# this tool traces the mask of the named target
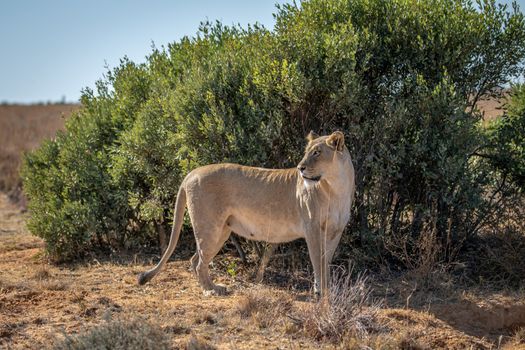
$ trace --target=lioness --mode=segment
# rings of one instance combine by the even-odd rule
[[[197,251],[190,261],[203,290],[222,294],[226,293],[226,287],[213,284],[209,274],[208,265],[219,251],[232,232],[249,239],[277,243],[287,242],[300,238],[306,239],[315,279],[314,289],[316,293],[324,294],[328,288],[329,264],[349,218],[355,190],[354,169],[349,152],[345,145],[343,132],[337,131],[328,136],[319,136],[312,132],[307,137],[308,143],[303,158],[296,168],[286,169],[264,169],[231,164],[217,164],[204,166],[191,171],[182,182],[176,201],[172,231],[169,245],[159,263],[153,268],[139,275],[138,283],[143,284],[152,279],[164,266],[175,249],[180,234],[184,212],[187,206],[194,231],[197,247]]]

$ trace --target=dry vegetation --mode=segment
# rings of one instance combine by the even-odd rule
[[[117,348],[161,348],[164,343],[169,348],[204,349],[241,348],[322,348],[425,349],[484,349],[497,348],[498,344],[508,349],[524,347],[525,303],[522,293],[466,289],[454,284],[447,274],[435,274],[430,285],[420,285],[421,278],[413,274],[370,279],[340,276],[329,306],[316,302],[308,289],[301,288],[292,282],[275,282],[278,271],[269,269],[267,281],[261,286],[248,283],[253,268],[240,269],[234,278],[216,264],[212,270],[221,283],[228,285],[232,293],[225,297],[205,297],[189,269],[189,261],[181,260],[179,253],[158,278],[147,286],[137,286],[135,275],[158,258],[153,256],[113,256],[105,259],[93,257],[75,265],[56,266],[47,264],[42,255],[41,243],[26,231],[23,221],[23,214],[2,195],[0,201],[0,348],[36,348],[53,346],[58,349],[84,349],[105,338]],[[218,259],[237,259],[230,256],[223,256]]]
[[[266,280],[261,286],[248,282],[255,266],[242,264],[236,257],[220,255],[216,260],[227,260],[234,263],[216,263],[212,269],[219,282],[227,284],[232,293],[225,297],[205,297],[189,269],[189,263],[179,251],[158,278],[145,286],[136,285],[136,275],[157,260],[157,256],[131,255],[94,256],[74,265],[49,265],[42,254],[42,242],[26,231],[22,209],[11,202],[5,193],[0,193],[0,348],[30,348],[87,349],[103,343],[118,349],[181,348],[185,349],[324,348],[375,349],[525,349],[525,300],[521,291],[495,292],[491,286],[468,288],[443,271],[415,271],[401,275],[386,274],[370,277],[335,274],[329,303],[315,301],[307,287],[297,281],[309,281],[310,273],[302,273],[282,279],[283,273],[270,266]],[[53,105],[49,106],[0,106],[0,169],[0,190],[11,190],[19,184],[17,169],[22,151],[34,148],[43,137],[51,137],[63,124],[62,113],[69,114],[75,105]],[[237,266],[235,273],[227,273],[227,266]]]

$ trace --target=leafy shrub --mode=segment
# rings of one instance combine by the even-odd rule
[[[436,246],[430,249],[437,253],[432,259],[437,262],[454,259],[465,241],[475,236],[485,222],[486,212],[495,207],[485,192],[499,180],[486,162],[474,152],[487,141],[479,126],[480,115],[475,108],[476,101],[482,96],[498,92],[497,88],[521,72],[524,53],[524,28],[523,15],[515,10],[508,13],[505,8],[490,1],[482,2],[478,8],[466,1],[356,1],[311,1],[302,3],[300,8],[293,5],[284,5],[277,17],[276,30],[282,50],[288,54],[298,71],[302,84],[298,101],[292,105],[288,128],[300,135],[310,128],[325,130],[341,128],[347,133],[351,153],[356,164],[357,191],[350,240],[368,250],[369,255],[385,255],[408,267],[418,267],[405,258],[422,255],[418,242],[430,235],[435,237]],[[496,58],[496,52],[507,59]]]
[[[483,155],[490,159],[496,169],[502,172],[503,176],[508,176],[523,192],[525,189],[525,84],[514,85],[511,91],[507,113],[501,118],[495,121],[489,128],[490,141],[488,154]]]
[[[146,79],[145,70],[124,59],[121,66],[110,75],[106,83],[98,82],[98,97],[90,90],[84,91],[82,98],[83,108],[66,121],[66,131],[58,134],[56,140],[46,142],[41,148],[26,157],[22,173],[25,190],[30,200],[29,208],[33,214],[29,219],[28,226],[31,231],[45,240],[47,249],[50,255],[58,259],[70,259],[80,255],[90,247],[86,244],[93,241],[103,245],[107,244],[123,245],[130,210],[125,201],[125,193],[116,186],[109,173],[111,166],[111,147],[125,126],[131,124],[140,101],[144,102],[145,96],[137,92],[136,80],[141,82]],[[113,85],[115,91],[109,92],[109,83]]]
[[[522,286],[525,267],[522,257],[525,252],[524,236],[525,226],[523,219],[525,215],[524,195],[525,183],[525,86],[519,84],[512,87],[509,93],[506,113],[502,117],[490,123],[486,130],[487,140],[476,152],[479,156],[491,164],[491,170],[497,175],[489,193],[492,204],[483,212],[486,216],[486,222],[480,235],[467,245],[464,259],[467,260],[469,276],[475,280],[491,282],[498,286],[511,286],[518,287]]]
[[[169,106],[165,106],[149,101],[138,114],[135,122],[131,128],[120,133],[118,141],[119,146],[113,153],[111,157],[113,166],[109,171],[115,183],[124,192],[132,216],[131,220],[142,228],[136,231],[143,231],[143,239],[153,236],[155,231],[166,232],[167,219],[181,179],[180,157],[174,156],[171,151],[177,148],[178,144],[175,133],[175,122]],[[125,241],[128,245],[142,241],[136,233],[133,237],[127,237]],[[159,239],[166,240],[166,236]],[[152,223],[149,227],[146,223]]]
[[[65,132],[26,158],[23,175],[31,209],[30,230],[45,239],[50,256],[61,259],[73,258],[95,246],[130,247],[165,240],[164,233],[170,225],[175,194],[184,174],[198,166],[218,162],[235,162],[257,166],[278,167],[294,166],[300,158],[305,136],[311,128],[325,133],[338,129],[344,130],[356,165],[357,195],[350,226],[342,244],[344,257],[351,242],[377,261],[386,259],[407,267],[455,259],[464,242],[474,237],[486,223],[487,213],[497,210],[496,198],[504,194],[498,185],[504,172],[494,170],[496,164],[478,153],[491,139],[480,125],[480,114],[474,106],[481,95],[494,94],[521,72],[525,51],[525,26],[522,13],[488,0],[475,5],[465,0],[390,1],[378,0],[312,0],[278,7],[275,29],[226,27],[219,23],[203,23],[195,38],[185,38],[161,50],[154,48],[146,63],[139,66],[125,59],[97,85],[97,93],[86,90],[82,96],[83,109],[69,120]],[[409,258],[423,254],[421,242],[436,242],[432,254],[419,262]],[[512,143],[510,134],[501,132],[497,143]]]

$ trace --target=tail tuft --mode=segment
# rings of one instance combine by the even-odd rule
[[[145,284],[151,279],[146,272],[143,272],[138,275],[138,283],[139,285],[143,285]]]

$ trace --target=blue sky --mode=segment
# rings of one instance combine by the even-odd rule
[[[283,0],[227,0],[223,1],[201,0],[174,1],[164,0],[130,0],[124,1],[108,0],[0,0],[0,101],[27,103],[41,101],[60,101],[64,95],[67,101],[77,101],[81,90],[85,86],[93,87],[96,80],[102,77],[106,61],[110,67],[116,66],[121,58],[126,55],[134,61],[143,62],[145,56],[151,52],[151,41],[158,47],[177,40],[186,35],[195,34],[201,21],[219,19],[225,24],[240,24],[244,26],[250,23],[260,22],[270,29],[274,24],[275,3],[283,3]]]
[[[82,87],[93,87],[96,80],[102,77],[106,63],[111,67],[117,66],[120,58],[126,55],[135,62],[143,62],[146,55],[150,53],[152,40],[158,47],[177,40],[183,36],[195,34],[200,22],[204,20],[219,20],[226,24],[245,24],[259,22],[269,28],[273,27],[274,21],[275,3],[290,2],[285,0],[188,0],[184,1],[172,0],[46,0],[0,0],[0,101],[19,103],[58,101],[64,98],[68,101],[78,101]],[[525,0],[519,0],[520,7],[525,9]]]

